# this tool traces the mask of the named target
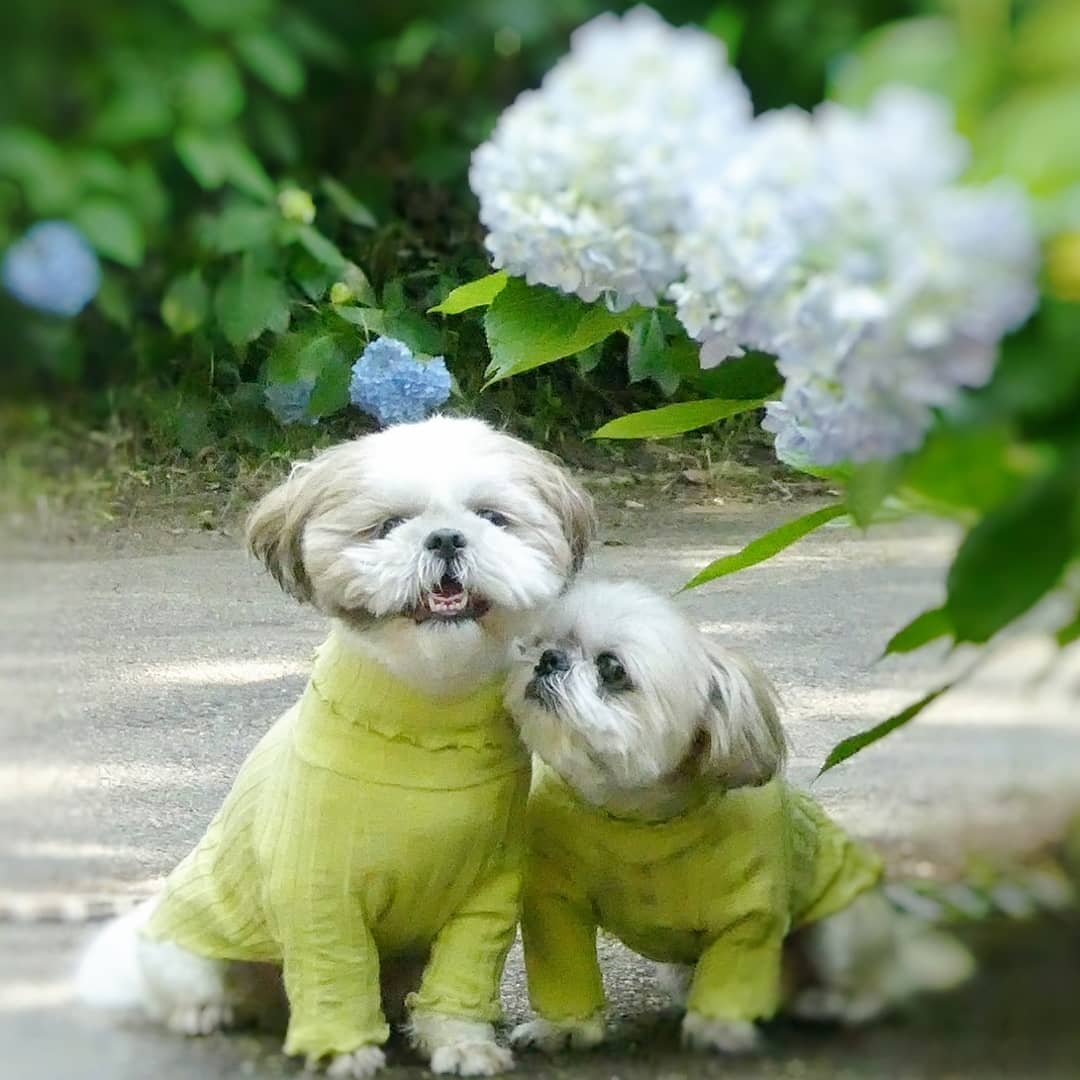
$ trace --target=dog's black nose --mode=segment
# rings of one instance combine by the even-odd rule
[[[429,534],[425,542],[426,549],[435,553],[445,560],[450,561],[456,558],[461,549],[465,547],[467,543],[465,536],[459,531],[451,529],[438,529]]]
[[[569,659],[564,652],[554,649],[547,649],[542,653],[534,670],[536,675],[541,677],[548,676],[554,673],[567,671],[570,667]]]

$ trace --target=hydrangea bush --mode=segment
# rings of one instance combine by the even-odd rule
[[[1080,551],[1080,357],[1062,353],[1064,339],[1080,330],[1078,313],[1051,298],[1021,336],[1039,303],[1039,233],[1080,221],[1075,193],[1036,204],[1023,185],[974,156],[943,86],[916,87],[849,76],[860,99],[766,111],[751,120],[743,86],[718,46],[700,31],[671,28],[651,10],[638,7],[622,18],[602,16],[576,32],[568,55],[503,113],[490,139],[475,151],[471,176],[496,273],[453,292],[440,309],[448,314],[484,306],[493,382],[579,351],[618,333],[625,333],[630,374],[674,388],[686,380],[687,337],[712,396],[621,417],[595,432],[601,438],[669,437],[756,409],[781,458],[846,488],[845,501],[814,511],[706,567],[687,584],[693,588],[760,561],[841,514],[868,526],[887,499],[957,517],[970,527],[949,575],[947,601],[898,632],[886,651],[903,652],[940,638],[984,644],[1062,583]],[[911,718],[938,696],[936,691],[901,714],[835,748],[827,768]],[[1052,269],[1068,300],[1068,246],[1058,245]],[[1080,600],[1057,635],[1062,646],[1080,637]]]

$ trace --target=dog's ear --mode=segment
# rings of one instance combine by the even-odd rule
[[[703,747],[699,759],[703,773],[718,779],[727,787],[757,786],[766,782],[782,769],[786,758],[787,746],[777,707],[777,696],[766,675],[746,659],[710,643],[707,647],[711,672],[707,701],[701,726]]]
[[[311,602],[313,598],[312,586],[304,565],[303,544],[305,526],[317,510],[327,510],[343,500],[360,485],[365,469],[364,438],[335,445],[319,453],[311,461],[295,463],[289,477],[263,497],[252,510],[245,525],[248,550],[263,563],[284,591],[301,602]]]
[[[531,478],[539,494],[557,515],[570,548],[572,559],[572,569],[575,573],[580,570],[589,546],[596,533],[596,518],[593,500],[586,490],[574,480],[563,463],[555,455],[536,450],[537,464],[531,472]]]
[[[304,568],[302,547],[303,529],[310,511],[309,500],[302,498],[304,482],[314,463],[299,463],[294,465],[288,478],[262,497],[249,514],[246,525],[246,541],[249,552],[260,560],[285,592],[301,602],[310,602],[312,598],[310,581]]]

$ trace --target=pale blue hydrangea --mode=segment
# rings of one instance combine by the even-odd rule
[[[725,45],[715,36],[691,27],[673,28],[648,7],[636,7],[624,16],[602,14],[574,32],[570,52],[547,74],[538,90],[526,92],[502,114],[492,136],[473,155],[469,181],[480,202],[480,220],[487,229],[486,243],[495,267],[593,302],[601,298],[614,310],[636,303],[652,306],[678,276],[674,227],[687,196],[685,184],[701,174],[713,172],[751,120],[749,93],[727,61]]]
[[[309,414],[310,401],[315,384],[314,379],[301,379],[291,383],[272,383],[265,388],[264,397],[267,407],[279,422],[284,425],[299,424],[315,425],[318,419]]]
[[[54,220],[36,223],[6,251],[0,273],[4,287],[22,303],[41,312],[68,317],[76,316],[96,296],[101,284],[101,270],[97,255],[80,230],[65,221]]]
[[[949,111],[941,100],[912,90],[883,91],[863,114],[830,103],[810,115],[794,109],[764,116],[721,174],[696,191],[683,225],[678,251],[686,274],[671,290],[683,326],[702,344],[702,364],[708,368],[748,346],[774,353],[786,381],[782,401],[770,406],[765,427],[777,435],[777,453],[796,464],[886,459],[919,446],[938,408],[953,406],[963,388],[983,385],[992,375],[1000,339],[1027,318],[1036,304],[1037,247],[1027,198],[1006,183],[971,189],[955,183],[966,163],[966,146],[953,131]]]
[[[417,360],[407,345],[396,339],[383,336],[370,343],[353,366],[350,384],[350,398],[352,403],[375,418],[384,426],[421,420],[447,400],[451,391],[451,379],[442,356],[425,361]]]

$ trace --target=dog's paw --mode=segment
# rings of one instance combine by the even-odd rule
[[[365,1080],[375,1075],[384,1068],[386,1061],[384,1051],[379,1046],[370,1045],[360,1047],[348,1053],[334,1055],[325,1062],[325,1075],[336,1080]],[[320,1068],[319,1064],[309,1059],[307,1068],[310,1073]]]
[[[234,1022],[234,1014],[231,1005],[218,1002],[175,1007],[164,1020],[169,1031],[189,1036],[204,1036],[232,1026]]]
[[[491,1041],[478,1040],[467,1042],[453,1043],[436,1047],[430,1057],[430,1068],[433,1073],[439,1075],[455,1075],[464,1077],[481,1076],[498,1076],[514,1069],[514,1060],[511,1051]]]
[[[533,1048],[551,1054],[567,1049],[580,1051],[590,1049],[600,1044],[604,1038],[604,1023],[602,1017],[597,1016],[584,1020],[558,1023],[539,1018],[516,1026],[509,1037],[514,1048]]]
[[[691,1049],[729,1055],[737,1055],[753,1053],[761,1049],[762,1041],[759,1031],[752,1021],[713,1018],[691,1011],[685,1015],[682,1025],[682,1040],[684,1045]]]

